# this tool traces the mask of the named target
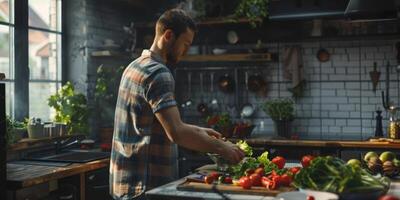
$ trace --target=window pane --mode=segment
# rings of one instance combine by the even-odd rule
[[[50,33],[41,31],[29,30],[29,61],[30,75],[30,79],[41,80],[61,80],[61,73],[58,72],[62,70],[58,60],[59,55],[58,51],[61,51],[60,42],[62,37],[58,34]]]
[[[32,117],[36,117],[40,118],[45,121],[47,121],[51,120],[54,115],[54,111],[48,106],[47,101],[47,100],[50,96],[51,95],[55,94],[60,85],[59,83],[46,83],[34,82],[30,82],[29,85],[29,104],[30,102],[29,111],[29,116]]]
[[[6,109],[6,115],[13,116],[13,112],[12,114],[13,109],[14,105],[13,107],[14,89],[14,83],[12,82],[1,82],[0,80],[1,83],[5,83],[6,97],[6,103],[5,101]]]
[[[0,0],[0,21],[11,23],[13,23],[13,0]]]
[[[7,79],[11,79],[10,74],[11,76],[10,69],[10,33],[9,29],[10,30],[9,26],[6,26],[0,25],[0,71],[1,73],[5,73]]]
[[[61,0],[29,0],[29,26],[34,27],[52,30],[61,31],[60,27],[61,27],[60,18],[61,20]]]

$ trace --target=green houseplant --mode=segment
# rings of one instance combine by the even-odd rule
[[[7,145],[10,145],[15,143],[22,139],[24,134],[26,133],[27,129],[26,123],[13,120],[10,116],[6,116],[6,141]]]
[[[125,70],[125,66],[113,67],[100,65],[97,70],[97,75],[95,91],[95,104],[96,108],[99,112],[96,116],[99,127],[99,135],[101,143],[110,143],[112,139],[113,127],[114,118],[116,103],[118,95],[119,84],[124,70]]]
[[[268,10],[268,4],[269,0],[239,0],[238,6],[236,8],[234,14],[237,18],[245,17],[245,18],[249,19],[250,23],[250,25],[254,28],[262,24],[264,18],[265,18],[269,15]]]
[[[293,100],[286,98],[281,98],[279,99],[269,100],[264,102],[263,107],[263,109],[265,113],[269,115],[274,122],[275,124],[275,130],[278,135],[282,136],[287,138],[290,137],[291,131],[291,122],[293,121],[294,117],[294,104]]]
[[[69,81],[55,94],[50,96],[48,100],[48,105],[55,109],[56,113],[54,121],[64,123],[67,125],[67,130],[68,134],[86,134],[89,132],[88,119],[89,110],[88,110],[86,97],[82,94],[76,92],[74,87]]]

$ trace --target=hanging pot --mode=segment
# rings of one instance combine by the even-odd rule
[[[249,91],[253,92],[257,92],[264,88],[266,85],[266,83],[262,76],[259,74],[253,74],[255,75],[251,75],[248,77],[247,86]]]
[[[219,82],[219,87],[221,91],[226,93],[230,93],[234,92],[235,88],[235,83],[234,79],[227,74],[224,75],[219,78],[218,84]]]
[[[317,59],[321,62],[325,62],[329,61],[330,57],[330,55],[328,51],[326,49],[322,48],[319,51],[318,49],[317,55]]]

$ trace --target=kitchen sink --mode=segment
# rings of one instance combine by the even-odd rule
[[[55,162],[59,162],[78,163],[84,163],[102,159],[110,157],[110,153],[108,152],[93,152],[87,151],[89,152],[75,151],[67,151],[69,152],[65,152],[57,154],[44,156],[36,156],[28,158],[28,160],[44,161]]]

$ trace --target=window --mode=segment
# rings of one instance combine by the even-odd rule
[[[12,114],[13,107],[14,87],[13,89],[14,84],[13,83],[14,79],[13,68],[13,46],[14,36],[13,32],[14,28],[13,19],[13,0],[0,0],[0,72],[5,73],[6,77],[6,89],[7,93],[6,98],[6,111],[8,114]]]
[[[29,13],[22,13],[28,15],[28,20],[24,26],[18,24],[14,25],[14,1],[20,0],[0,0],[0,72],[5,73],[7,78],[5,81],[7,86],[6,90],[7,94],[6,104],[7,114],[13,116],[14,114],[14,92],[22,88],[14,88],[14,80],[16,75],[14,73],[14,41],[28,41],[27,47],[29,51],[23,55],[28,55],[27,61],[29,69],[29,102],[29,116],[41,118],[46,121],[52,118],[53,112],[47,104],[47,98],[58,90],[61,85],[61,39],[62,35],[61,24],[61,0],[27,0],[28,5],[22,4]],[[28,27],[28,38],[14,38],[22,36],[18,35],[14,36],[14,28],[20,27]],[[19,46],[16,46],[15,52],[19,52]],[[27,56],[21,56],[23,59]]]
[[[29,50],[29,67],[30,71],[29,92],[29,117],[39,117],[45,120],[51,120],[53,112],[47,104],[47,98],[56,92],[61,85],[61,0],[29,0]]]

